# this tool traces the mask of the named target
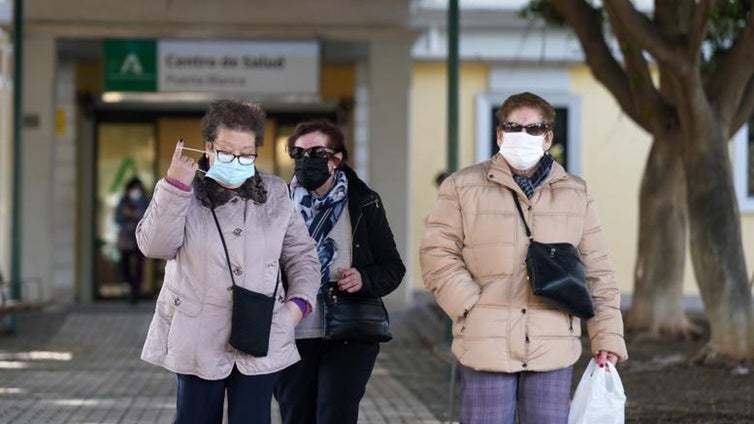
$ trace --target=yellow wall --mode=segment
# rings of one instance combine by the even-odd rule
[[[434,182],[435,176],[446,168],[447,124],[447,71],[444,63],[415,63],[413,67],[410,111],[411,115],[410,132],[410,191],[413,195],[411,205],[411,233],[409,243],[414,253],[411,268],[414,286],[423,287],[418,259],[418,253],[424,228],[424,221],[435,201],[437,192]],[[459,108],[459,168],[474,164],[475,134],[475,105],[476,95],[486,91],[488,76],[488,66],[481,64],[465,64],[460,67]]]
[[[324,98],[331,99],[350,99],[354,97],[355,81],[355,71],[353,63],[343,63],[339,64],[322,64],[320,80],[321,82],[320,93]]]

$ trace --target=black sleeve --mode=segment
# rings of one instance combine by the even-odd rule
[[[381,199],[377,196],[377,201],[363,212],[369,240],[369,247],[373,260],[372,264],[357,267],[362,276],[363,287],[362,292],[369,295],[380,297],[387,295],[396,289],[400,284],[405,274],[405,268],[395,244],[394,237],[388,222]]]

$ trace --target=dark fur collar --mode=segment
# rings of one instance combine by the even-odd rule
[[[251,200],[258,204],[264,204],[267,200],[267,191],[262,178],[258,172],[252,177],[248,179],[238,188],[233,190],[222,187],[215,181],[210,178],[206,178],[203,172],[197,172],[192,185],[194,189],[195,195],[202,205],[209,208],[220,206],[226,203],[236,195],[246,200]]]

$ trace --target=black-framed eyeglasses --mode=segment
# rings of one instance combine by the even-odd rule
[[[543,123],[537,123],[526,125],[522,125],[510,122],[504,122],[502,126],[503,131],[511,133],[524,131],[528,134],[534,136],[538,136],[543,134],[550,130],[551,126],[547,124]]]
[[[220,150],[215,150],[216,155],[216,159],[220,162],[225,163],[229,163],[237,158],[240,165],[249,166],[253,165],[257,157],[257,154],[247,154],[235,155],[229,152]]]
[[[323,146],[316,146],[309,148],[305,149],[301,147],[294,146],[288,149],[288,153],[292,159],[300,159],[304,157],[326,159],[331,159],[336,152],[333,150]]]

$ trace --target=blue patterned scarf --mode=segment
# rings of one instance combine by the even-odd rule
[[[540,159],[538,167],[533,174],[529,177],[513,173],[513,178],[528,198],[531,198],[534,192],[535,188],[541,185],[549,175],[553,162],[553,158],[549,153],[545,153],[541,159]]]
[[[316,198],[306,189],[300,185],[294,175],[290,185],[295,206],[301,214],[308,228],[310,235],[316,243],[319,261],[321,265],[321,281],[323,285],[329,281],[330,266],[338,255],[337,245],[328,235],[340,217],[346,203],[348,183],[345,174],[339,170],[335,170],[335,184],[323,198]]]

